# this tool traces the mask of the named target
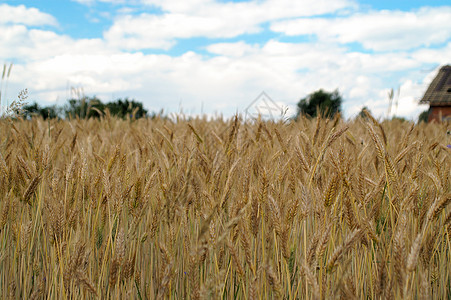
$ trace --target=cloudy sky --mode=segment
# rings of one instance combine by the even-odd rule
[[[74,89],[90,96],[96,95],[106,102],[126,96],[141,101],[149,111],[182,112],[190,114],[222,114],[226,116],[243,111],[263,90],[275,101],[293,111],[299,99],[320,88],[330,91],[338,89],[344,98],[343,108],[346,118],[354,117],[364,105],[379,117],[387,117],[388,91],[393,88],[399,105],[393,108],[392,114],[413,119],[427,107],[416,104],[442,64],[451,64],[451,6],[449,0],[399,0],[253,0],[249,1],[183,0],[11,0],[0,2],[0,63],[14,63],[6,92],[8,99],[14,99],[22,88],[29,88],[29,101],[36,101],[42,105],[55,104],[63,105]]]

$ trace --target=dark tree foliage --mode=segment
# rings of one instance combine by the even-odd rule
[[[407,120],[406,118],[397,116],[393,116],[391,120],[393,121],[406,122]]]
[[[31,117],[36,116],[40,116],[45,120],[51,118],[49,119],[59,118],[61,115],[61,108],[55,105],[43,107],[41,107],[38,103],[34,102],[35,103],[25,105],[23,108],[24,112],[24,117],[27,119],[33,118]]]
[[[24,114],[27,119],[29,119],[35,116],[41,116],[45,119],[50,118],[62,118],[64,117],[69,119],[74,118],[98,118],[105,114],[108,109],[110,115],[125,119],[126,118],[142,118],[148,116],[147,112],[142,103],[127,98],[118,100],[104,104],[101,100],[94,96],[95,97],[84,97],[81,99],[69,99],[64,106],[60,107],[54,105],[52,106],[42,107],[36,103],[24,106]]]
[[[143,109],[143,104],[134,100],[130,100],[127,98],[123,99],[119,99],[113,102],[103,103],[96,97],[88,98],[86,97],[80,100],[72,99],[71,98],[65,108],[66,117],[74,118],[76,115],[80,118],[92,118],[90,117],[98,118],[108,110],[111,115],[121,118],[141,118],[147,116],[147,110]]]
[[[141,118],[147,116],[147,110],[144,109],[142,103],[136,101],[132,99],[124,98],[126,99],[119,99],[114,102],[108,102],[105,106],[111,114],[116,116],[120,118],[126,118],[127,116],[131,118]]]
[[[426,123],[428,122],[429,114],[429,110],[426,110],[421,113],[420,114],[418,118],[418,123],[424,122]]]
[[[331,118],[335,116],[335,114],[342,111],[341,105],[343,100],[337,89],[331,93],[325,91],[321,89],[310,94],[306,97],[300,100],[297,105],[298,109],[297,117],[301,114],[311,117],[315,117],[319,114],[324,117]]]
[[[93,118],[91,117],[99,118],[104,110],[105,105],[95,96],[91,98],[87,97],[83,97],[82,99],[69,99],[67,103],[64,107],[65,117],[68,118]]]
[[[361,110],[358,115],[359,117],[365,120],[368,118],[366,114],[365,115],[365,111],[369,112],[370,114],[371,112],[368,108],[367,106],[364,106]]]

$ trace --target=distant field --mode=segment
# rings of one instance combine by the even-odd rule
[[[446,124],[414,124],[400,121],[379,122],[369,117],[347,123],[341,120],[302,119],[296,123],[257,122],[247,125],[238,120],[225,121],[144,119],[128,121],[113,118],[65,121],[34,119],[30,121],[0,120],[0,299],[166,299],[431,299],[451,298],[451,259],[450,255],[451,215],[450,163],[451,149],[447,148]]]

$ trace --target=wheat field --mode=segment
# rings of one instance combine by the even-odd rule
[[[302,118],[297,122],[279,123],[258,121],[246,124],[237,117],[230,120],[208,120],[199,118],[119,120],[108,116],[99,119],[49,120],[0,120],[0,299],[432,299],[451,298],[450,255],[451,229],[450,150],[446,146],[447,124],[415,124],[393,120],[380,122],[368,115],[353,121]]]

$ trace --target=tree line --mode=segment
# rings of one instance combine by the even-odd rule
[[[326,118],[332,118],[338,113],[342,113],[342,106],[343,98],[341,94],[336,90],[332,92],[328,92],[321,89],[312,93],[301,99],[297,104],[297,113],[294,119],[297,120],[300,115],[314,118],[319,115]],[[418,118],[418,123],[423,122],[427,123],[428,119],[429,111],[427,110],[421,113]],[[361,110],[359,114],[360,117],[365,118],[365,114],[364,111],[370,111],[365,105]],[[406,121],[406,119],[402,117],[393,116],[392,120]]]
[[[114,101],[104,103],[95,96],[93,97],[83,97],[80,99],[70,99],[62,106],[55,105],[45,106],[41,106],[36,102],[23,106],[23,113],[25,118],[31,118],[36,116],[40,116],[44,119],[65,118],[67,119],[74,118],[98,118],[107,113],[113,116],[124,119],[129,118],[133,118],[137,119],[149,116],[153,118],[153,114],[149,115],[147,110],[144,108],[142,103],[133,99],[125,98],[124,99],[120,98]]]
[[[36,102],[24,106],[23,109],[25,118],[31,118],[34,116],[40,116],[44,119],[63,118],[98,118],[107,113],[120,118],[132,118],[155,117],[155,112],[149,115],[147,110],[144,108],[142,103],[133,99],[125,98],[120,98],[111,102],[104,103],[96,97],[85,97],[78,99],[69,99],[65,105],[61,106],[54,105],[48,106],[41,106]],[[294,117],[295,121],[301,115],[313,118],[319,115],[328,118],[332,118],[338,113],[342,113],[342,108],[343,96],[336,90],[330,93],[321,89],[308,95],[297,103],[297,113]],[[428,110],[419,115],[419,122],[427,122]],[[365,106],[358,115],[364,118],[364,110],[369,110]],[[397,119],[404,120],[402,117]]]
[[[73,98],[68,100],[66,104],[62,106],[53,105],[47,106],[41,106],[36,102],[23,106],[23,116],[28,119],[39,116],[45,119],[64,118],[68,119],[75,118],[98,118],[108,112],[110,115],[122,118],[140,118],[148,116],[148,111],[144,108],[142,103],[129,98],[119,99],[111,102],[103,103],[98,97],[87,97],[85,96],[80,99]],[[298,111],[294,119],[301,115],[312,117],[319,115],[323,117],[332,118],[338,113],[342,113],[342,97],[338,91],[328,92],[321,89],[310,94],[306,97],[300,100],[297,105]]]

